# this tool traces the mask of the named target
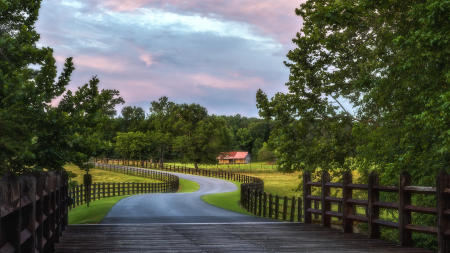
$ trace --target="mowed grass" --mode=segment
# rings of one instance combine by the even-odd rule
[[[181,193],[188,193],[197,191],[200,189],[200,185],[197,183],[196,182],[181,178],[179,178],[179,188],[178,192]]]
[[[198,164],[199,168],[211,170],[223,170],[235,172],[243,172],[260,173],[264,173],[277,172],[277,165],[275,164],[264,162],[254,162],[256,163],[242,164]],[[178,166],[194,168],[194,163],[174,163],[164,163],[167,165],[174,165]]]
[[[238,188],[239,189],[233,192],[221,193],[204,195],[200,198],[207,203],[215,206],[221,208],[232,211],[249,215],[251,215],[251,213],[247,212],[245,209],[240,206],[240,184],[242,183],[236,182],[232,182],[235,183]]]
[[[141,177],[114,172],[98,169],[91,169],[89,173],[92,175],[92,179],[93,183],[107,182],[111,183],[126,182],[147,183],[162,182],[161,181],[153,179]],[[83,184],[83,175],[86,173],[78,167],[71,164],[64,167],[67,171],[76,174],[76,178],[71,178],[71,180],[76,182],[79,184]]]
[[[264,181],[264,191],[273,195],[286,196],[290,197],[294,196],[298,197],[301,196],[301,191],[297,191],[301,182],[301,172],[287,173],[275,172],[277,173],[243,173],[243,174],[259,178]]]
[[[69,224],[96,224],[100,222],[107,214],[112,207],[120,200],[129,196],[127,194],[126,196],[110,197],[98,200],[91,202],[89,207],[85,204],[77,207],[69,211]]]

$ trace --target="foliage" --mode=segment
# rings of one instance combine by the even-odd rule
[[[6,2],[2,1],[0,5],[0,151],[0,173],[20,173],[44,167],[50,169],[61,169],[64,163],[67,152],[65,143],[66,135],[60,127],[64,127],[67,123],[66,118],[49,105],[53,99],[61,95],[69,82],[73,69],[72,58],[67,59],[63,70],[58,79],[52,48],[37,48],[36,43],[39,39],[39,35],[35,30],[34,24],[37,20],[41,1],[22,1],[14,0]]]
[[[449,170],[450,159],[449,110],[449,31],[448,15],[450,6],[449,1],[434,0],[428,1],[393,1],[382,3],[366,0],[352,1],[308,1],[295,11],[303,20],[303,28],[293,41],[298,46],[287,54],[289,61],[285,63],[290,69],[290,77],[286,84],[289,89],[288,93],[277,93],[270,101],[262,91],[258,91],[257,98],[260,115],[276,121],[276,128],[272,133],[270,142],[274,147],[281,166],[286,171],[298,169],[312,170],[320,168],[329,170],[347,168],[348,159],[356,158],[363,170],[378,169],[386,180],[394,184],[401,171],[408,170],[413,176],[413,181],[433,185],[435,176],[440,169]],[[349,110],[343,105],[351,105],[353,109]]]
[[[47,47],[41,48],[36,47],[39,37],[34,26],[37,20],[41,1],[27,1],[12,0],[0,2],[0,132],[0,173],[14,173],[18,174],[35,170],[61,170],[66,163],[72,161],[84,167],[89,157],[101,153],[106,143],[102,137],[103,133],[99,131],[105,124],[105,118],[110,118],[115,114],[114,107],[117,103],[124,102],[118,97],[118,91],[106,91],[98,92],[98,79],[94,77],[88,84],[80,88],[73,96],[69,90],[64,96],[63,100],[58,107],[52,106],[56,99],[64,94],[74,68],[71,58],[67,58],[62,73],[58,76],[52,49]]]
[[[261,161],[274,161],[276,157],[275,156],[274,152],[270,149],[268,144],[266,143],[268,142],[264,142],[262,147],[258,152],[258,160]]]
[[[57,108],[70,117],[70,123],[69,130],[73,136],[71,149],[73,150],[71,161],[82,169],[89,170],[88,160],[92,157],[98,156],[106,151],[110,144],[104,134],[103,127],[108,124],[110,119],[116,114],[115,106],[125,102],[119,95],[119,91],[115,90],[99,90],[99,79],[94,76],[88,83],[80,87],[73,93],[69,90],[63,97]]]

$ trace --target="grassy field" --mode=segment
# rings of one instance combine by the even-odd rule
[[[188,180],[180,178],[179,181],[179,188],[178,192],[181,193],[186,193],[198,191],[200,189],[200,185],[197,183],[193,181]]]
[[[161,182],[161,181],[153,179],[135,176],[123,174],[124,173],[119,173],[98,169],[90,169],[90,173],[92,176],[93,183],[102,182],[108,182],[112,183],[119,182],[129,182],[144,183]],[[65,168],[67,171],[76,174],[76,177],[69,180],[74,181],[79,184],[83,184],[83,175],[86,173],[78,167],[74,165],[66,165]]]
[[[240,199],[240,183],[238,182],[232,182],[237,185],[238,189],[237,191],[224,193],[210,194],[202,196],[201,199],[206,202],[212,205],[228,210],[245,214],[251,214],[241,207],[239,203]]]
[[[241,172],[262,173],[266,173],[277,172],[277,166],[278,165],[264,162],[254,162],[256,163],[242,164],[231,164],[227,165],[223,164],[198,164],[199,168],[205,169],[216,170],[225,170],[235,172]],[[194,164],[192,163],[166,163],[166,165],[186,166],[189,167],[194,168]]]
[[[113,206],[120,200],[129,196],[119,196],[117,197],[110,197],[94,201],[90,203],[90,208],[85,204],[77,207],[69,211],[69,224],[95,224],[100,222],[106,215]]]
[[[293,197],[291,196],[301,196],[301,191],[297,190],[301,181],[300,177],[302,173],[298,172],[290,173],[273,172],[271,173],[242,173],[244,174],[262,179],[264,182],[264,188],[265,192],[270,193],[273,195]]]

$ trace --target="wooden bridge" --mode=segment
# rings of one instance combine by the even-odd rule
[[[412,248],[411,233],[416,232],[427,233],[437,236],[439,253],[448,253],[450,248],[450,176],[443,172],[438,176],[436,187],[425,187],[411,186],[407,175],[402,175],[399,187],[378,185],[376,178],[373,174],[367,185],[353,184],[350,177],[345,177],[342,183],[330,182],[328,174],[323,174],[321,182],[312,182],[309,174],[304,173],[304,197],[290,200],[286,197],[272,199],[271,195],[264,194],[262,180],[244,175],[221,171],[211,171],[178,167],[163,168],[169,171],[227,179],[242,182],[241,195],[241,202],[246,209],[258,216],[268,218],[302,222],[238,223],[196,224],[192,223],[178,224],[169,223],[161,224],[84,225],[68,226],[69,195],[67,179],[64,174],[50,173],[42,173],[12,178],[1,178],[0,185],[0,252],[170,252],[409,252],[429,252],[422,249]],[[437,225],[428,227],[412,224],[411,212],[431,214],[437,216]],[[379,239],[380,226],[390,227],[399,231],[401,247]],[[414,206],[411,202],[411,194],[436,195],[437,208]],[[400,218],[398,223],[380,220],[379,208],[389,208],[398,210]],[[385,191],[399,193],[399,204],[380,202],[379,193]],[[353,222],[364,222],[368,224],[370,239],[360,234],[353,234]],[[106,197],[104,187],[99,195],[99,189],[87,187],[88,199],[94,200],[98,197]],[[144,192],[165,191],[165,187],[133,186],[132,191]],[[128,167],[108,164],[109,169],[149,175],[148,171],[132,170]],[[342,220],[343,232],[328,228],[332,217]],[[352,194],[354,189],[368,191],[368,200],[353,199]],[[341,198],[328,196],[332,187],[343,189]],[[321,226],[311,223],[313,214],[321,217]],[[124,187],[116,188],[113,184],[112,195],[124,193]],[[312,195],[311,187],[321,188],[321,196]],[[366,207],[365,214],[356,212],[357,205]],[[342,206],[338,211],[332,210],[331,203],[337,203]],[[319,201],[320,205],[311,207],[312,201]],[[83,202],[83,194],[79,193],[80,203]]]
[[[56,252],[172,252],[309,252],[313,253],[324,252],[336,253],[349,252],[423,253],[428,251],[422,249],[399,247],[387,242],[377,239],[368,239],[363,235],[343,233],[336,230],[332,230],[316,225],[307,225],[300,223],[278,222],[280,223],[239,223],[217,224],[163,224],[129,225],[81,225],[69,226],[68,230],[63,234],[60,243],[56,244]]]

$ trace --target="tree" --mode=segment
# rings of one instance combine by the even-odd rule
[[[44,168],[58,170],[66,163],[66,155],[69,151],[64,130],[67,123],[67,118],[49,105],[53,99],[63,94],[68,83],[73,69],[72,59],[68,58],[65,63],[63,71],[56,81],[57,71],[52,49],[47,47],[39,48],[35,45],[39,39],[39,35],[35,30],[34,25],[37,20],[41,1],[0,1],[0,151],[0,173],[21,173],[33,170],[40,170]]]
[[[108,125],[116,113],[115,106],[125,102],[119,95],[119,91],[115,90],[99,90],[99,78],[93,77],[88,83],[78,88],[74,94],[70,90],[65,94],[58,107],[58,109],[70,117],[70,131],[73,136],[72,145],[72,152],[71,161],[81,168],[87,171],[89,170],[88,162],[91,157],[95,157],[104,153],[111,145],[105,137],[103,130],[104,126]]]
[[[273,152],[270,148],[267,142],[264,142],[262,147],[258,152],[258,160],[261,161],[266,161],[273,162],[276,158],[274,153]]]
[[[366,172],[375,167],[384,175],[382,180],[391,183],[401,171],[407,170],[413,175],[413,179],[427,184],[434,183],[434,177],[440,169],[449,170],[450,163],[449,106],[450,102],[449,77],[449,29],[448,16],[450,6],[448,1],[435,0],[427,1],[392,1],[384,3],[366,0],[351,1],[308,1],[295,11],[303,20],[303,27],[294,40],[297,47],[289,52],[287,66],[291,69],[288,83],[289,93],[278,93],[270,101],[262,91],[258,91],[257,98],[261,116],[276,119],[276,130],[272,135],[276,154],[285,167],[338,169],[346,166],[346,160],[355,158],[361,162],[361,171]],[[344,101],[355,109],[350,110],[344,106]]]
[[[122,126],[124,131],[137,131],[142,129],[142,123],[144,122],[145,118],[145,114],[144,110],[140,107],[130,106],[126,106],[121,110],[122,118],[121,126]]]

